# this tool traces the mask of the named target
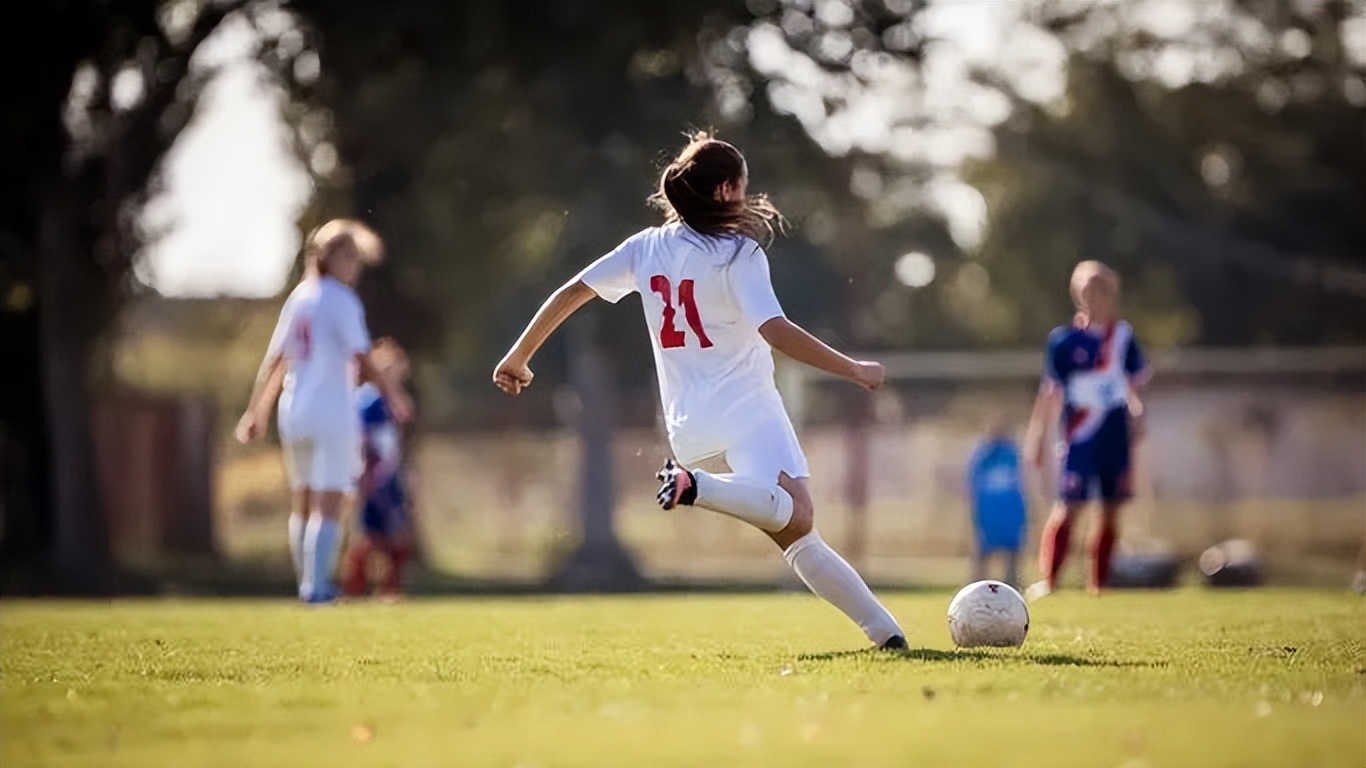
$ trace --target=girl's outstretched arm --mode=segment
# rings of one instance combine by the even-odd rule
[[[857,361],[835,350],[813,335],[784,317],[772,317],[758,328],[759,333],[770,346],[797,361],[856,383],[869,390],[875,390],[884,383],[885,372],[881,363],[866,361]]]
[[[560,287],[544,302],[513,346],[498,364],[493,375],[493,383],[509,395],[518,395],[523,388],[529,386],[534,376],[529,367],[529,361],[550,335],[572,314],[598,294],[580,280],[575,280]]]

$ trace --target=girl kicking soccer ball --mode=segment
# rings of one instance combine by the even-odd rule
[[[884,371],[879,363],[856,361],[832,349],[785,317],[771,286],[766,254],[757,239],[771,240],[781,214],[764,196],[749,197],[746,160],[735,146],[699,132],[665,170],[651,202],[665,213],[666,223],[635,234],[552,293],[493,373],[494,384],[514,396],[533,381],[529,360],[558,326],[595,295],[613,303],[639,290],[652,343],[668,435],[674,456],[659,473],[658,501],[665,510],[694,505],[731,515],[764,531],[781,549],[787,562],[812,591],[847,614],[879,649],[906,648],[905,634],[855,570],[821,538],[814,525],[814,508],[807,485],[808,465],[774,382],[771,347],[797,360],[874,390],[884,382]],[[700,462],[723,459],[730,473],[711,473],[695,468]]]

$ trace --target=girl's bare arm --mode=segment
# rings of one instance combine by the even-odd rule
[[[556,329],[582,306],[596,297],[596,293],[581,281],[576,280],[565,284],[551,294],[538,310],[513,346],[495,368],[493,379],[494,384],[508,394],[515,395],[531,383],[534,376],[529,367],[529,362],[536,352]]]
[[[762,324],[758,330],[760,334],[770,346],[797,361],[851,381],[873,391],[881,386],[886,376],[881,363],[855,360],[839,352],[802,328],[784,317],[775,317]]]
[[[282,356],[276,355],[264,360],[247,407],[236,428],[235,435],[240,442],[246,443],[257,439],[264,435],[269,419],[271,410],[282,389],[287,366]]]

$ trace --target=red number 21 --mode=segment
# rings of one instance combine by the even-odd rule
[[[311,329],[311,317],[301,317],[296,320],[291,330],[294,340],[294,352],[299,360],[306,360],[310,357],[312,336]]]
[[[660,295],[664,303],[663,322],[660,333],[661,347],[667,349],[685,346],[686,334],[675,327],[676,310],[673,305],[672,287],[668,278],[663,275],[653,275],[650,281],[651,290]],[[678,303],[683,307],[686,321],[696,336],[702,348],[709,348],[713,346],[703,327],[694,296],[694,282],[691,278],[680,281],[678,288]]]

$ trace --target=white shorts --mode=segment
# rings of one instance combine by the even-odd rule
[[[694,467],[699,464],[709,464],[718,459],[723,460],[733,474],[775,482],[782,472],[794,478],[805,478],[810,476],[808,463],[791,422],[784,411],[780,408],[775,412],[765,413],[740,429],[737,436],[720,452],[713,451],[697,456],[677,456],[678,461],[686,467]]]
[[[320,440],[307,438],[283,442],[284,459],[291,487],[295,490],[334,491],[348,492],[353,491],[362,466],[360,448],[358,440],[333,438]]]

